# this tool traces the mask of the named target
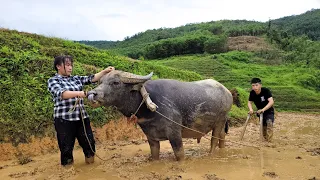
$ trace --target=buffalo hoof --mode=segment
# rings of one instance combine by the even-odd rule
[[[151,156],[147,159],[150,161],[158,161],[159,159],[159,157],[153,157]]]
[[[179,161],[184,161],[185,157],[183,156],[181,157],[176,157],[176,160]]]
[[[182,161],[186,158],[185,157],[184,151],[180,151],[175,153],[176,159],[178,161]]]
[[[219,148],[225,148],[225,140],[219,140],[219,145],[218,143]]]

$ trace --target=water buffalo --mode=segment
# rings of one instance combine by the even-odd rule
[[[104,106],[115,106],[125,116],[130,117],[138,108],[143,98],[139,90],[143,84],[153,102],[158,105],[157,111],[176,122],[183,125],[202,132],[207,133],[212,130],[212,135],[219,138],[224,139],[225,135],[224,128],[227,114],[231,107],[233,99],[231,94],[228,89],[218,82],[214,80],[210,79],[192,82],[184,82],[168,79],[151,80],[152,73],[146,76],[137,75],[126,72],[115,70],[103,76],[100,81],[100,85],[88,93],[90,99],[98,102]],[[169,140],[177,160],[184,160],[184,152],[182,138],[197,138],[198,140],[204,135],[197,132],[192,131],[182,127],[172,122],[155,112],[150,111],[144,103],[139,109],[136,115],[138,119],[137,123],[141,127],[147,138],[150,146],[152,159],[159,159],[160,141]],[[211,154],[218,144],[218,139],[211,137],[211,145],[210,152]],[[219,143],[219,147],[224,147],[224,141]]]

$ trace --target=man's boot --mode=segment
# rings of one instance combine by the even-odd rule
[[[86,157],[85,156],[85,161],[87,164],[91,164],[94,163],[94,156],[92,156],[88,158]]]
[[[71,168],[72,166],[73,168],[74,160],[72,159],[68,159],[67,162],[67,164],[61,166],[67,169]]]
[[[273,134],[273,125],[272,120],[267,120],[267,125],[266,136],[267,138],[265,139],[269,142],[273,141],[272,140]]]

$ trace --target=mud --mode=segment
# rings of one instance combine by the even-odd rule
[[[172,180],[184,179],[193,180],[202,179],[206,180],[259,179],[320,179],[320,158],[319,154],[320,146],[320,132],[320,115],[285,113],[279,113],[276,119],[274,139],[272,143],[260,142],[258,121],[253,120],[249,123],[243,141],[238,140],[243,127],[235,128],[230,128],[229,133],[226,137],[227,141],[225,149],[216,150],[213,155],[208,154],[211,142],[203,137],[198,145],[196,139],[184,139],[184,145],[186,160],[182,162],[176,162],[169,141],[160,142],[160,161],[149,161],[150,151],[149,146],[144,136],[139,128],[135,128],[132,124],[128,124],[123,120],[113,124],[109,124],[100,129],[94,129],[97,139],[97,153],[104,161],[97,158],[95,163],[89,165],[85,164],[82,151],[79,147],[74,152],[75,165],[63,168],[59,164],[59,153],[54,145],[54,139],[45,145],[51,147],[51,151],[45,148],[41,141],[35,140],[35,153],[23,154],[28,148],[24,144],[24,149],[20,149],[21,156],[28,156],[32,160],[21,166],[15,155],[11,160],[0,161],[0,179],[77,179],[81,180],[88,179],[106,179],[115,180],[122,179],[145,180],[157,179]],[[0,154],[1,159],[8,158],[11,149],[4,150],[3,145]],[[245,146],[238,143],[250,145]],[[250,146],[260,147],[259,149]]]

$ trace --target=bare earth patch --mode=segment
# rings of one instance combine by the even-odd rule
[[[236,37],[229,37],[227,42],[227,46],[229,50],[239,50],[255,52],[261,51],[265,51],[272,50],[272,48],[263,38],[254,36],[238,36]]]
[[[275,131],[273,143],[261,142],[259,136],[259,127],[256,119],[252,119],[248,125],[243,141],[238,141],[243,127],[231,127],[227,139],[226,145],[225,149],[216,150],[213,155],[207,154],[210,147],[210,140],[204,139],[198,145],[195,139],[183,139],[186,158],[183,162],[176,162],[172,149],[168,141],[160,142],[160,161],[150,161],[150,148],[141,130],[132,124],[127,124],[126,119],[122,119],[94,130],[97,140],[97,154],[105,160],[96,159],[95,164],[85,165],[83,153],[80,148],[74,150],[75,165],[65,168],[60,166],[58,150],[53,151],[45,150],[45,146],[55,148],[53,140],[40,141],[35,139],[32,143],[19,147],[21,152],[30,152],[31,161],[21,166],[13,154],[13,159],[4,161],[4,156],[8,156],[10,150],[14,151],[16,147],[2,146],[0,166],[0,179],[77,179],[81,180],[98,179],[119,180],[123,179],[138,180],[160,179],[167,180],[193,180],[250,179],[317,179],[320,175],[320,168],[318,150],[320,146],[318,129],[320,129],[320,115],[289,113],[279,113],[275,121]],[[238,143],[260,147],[259,148],[249,147]]]

